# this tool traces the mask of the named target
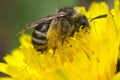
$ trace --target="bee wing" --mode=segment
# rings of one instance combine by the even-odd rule
[[[61,27],[61,23],[60,19],[57,18],[53,20],[52,21],[48,30],[46,37],[48,40],[47,45],[48,43],[48,49],[49,47],[55,49],[57,47],[58,43],[57,44],[58,40],[60,40]]]
[[[22,33],[29,29],[35,28],[37,26],[45,22],[45,21],[54,20],[52,19],[63,17],[67,15],[67,13],[65,12],[62,12],[49,16],[46,17],[34,22],[24,27],[17,35],[21,34]]]
[[[52,20],[52,21],[48,30],[46,38],[47,37],[49,39],[51,37],[55,37],[59,34],[61,33],[57,32],[61,30],[61,25],[59,19],[55,18],[57,19]],[[54,35],[55,36],[53,36],[53,35]],[[51,38],[51,39],[52,39],[53,38]]]

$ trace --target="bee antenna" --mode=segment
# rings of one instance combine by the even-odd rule
[[[91,19],[90,21],[92,21],[96,19],[102,18],[106,18],[107,16],[107,14],[102,14],[104,15],[100,15]]]

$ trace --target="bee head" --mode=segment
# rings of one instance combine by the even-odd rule
[[[75,31],[79,32],[79,28],[82,27],[82,29],[86,27],[90,28],[88,27],[91,27],[89,25],[88,18],[87,20],[86,16],[82,15],[78,17],[75,19]]]

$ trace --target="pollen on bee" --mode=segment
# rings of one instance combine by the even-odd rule
[[[53,54],[54,51],[51,49],[49,49],[49,53],[52,54]]]

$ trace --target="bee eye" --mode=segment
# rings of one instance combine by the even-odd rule
[[[81,25],[86,25],[87,21],[86,19],[82,19],[81,23],[83,24]]]
[[[83,25],[83,27],[88,27],[89,24],[87,18],[85,16],[81,16],[81,25]]]

